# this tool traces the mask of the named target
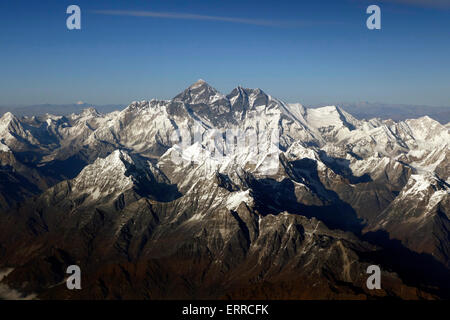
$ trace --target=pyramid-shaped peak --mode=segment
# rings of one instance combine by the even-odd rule
[[[128,167],[134,164],[134,162],[130,155],[126,151],[117,149],[104,158],[99,158],[92,164],[85,167],[82,172],[85,171],[89,171],[93,168],[97,172],[104,172],[102,173],[118,170],[122,172],[126,171]]]
[[[177,95],[174,99],[174,101],[180,101],[192,104],[205,103],[207,104],[218,100],[224,97],[216,89],[210,86],[207,82],[202,79],[200,79],[194,83],[181,93]]]
[[[3,113],[5,114],[1,117],[0,118],[1,119],[4,121],[10,121],[16,119],[15,115],[12,113],[8,111],[9,112]]]
[[[6,112],[3,116],[0,117],[0,128],[4,128],[1,130],[5,130],[6,126],[13,125],[17,127],[21,127],[20,121],[19,120],[14,114],[10,112]]]
[[[200,79],[198,80],[187,88],[186,90],[193,91],[201,91],[206,90],[210,92],[215,92],[213,93],[219,92],[204,80],[202,79]]]
[[[146,176],[145,169],[139,170],[141,168],[127,151],[121,150],[116,150],[104,158],[99,158],[93,163],[85,167],[76,178],[72,180],[73,187],[72,188],[73,191],[84,192],[88,189],[91,197],[95,200],[112,198],[116,198],[119,194],[132,189],[136,186],[140,176]]]

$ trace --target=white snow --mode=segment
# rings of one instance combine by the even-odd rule
[[[1,142],[0,143],[0,151],[5,152],[9,152],[10,150],[10,148],[6,145]]]
[[[232,193],[228,198],[226,204],[227,209],[232,210],[236,210],[242,202],[245,202],[249,206],[252,200],[248,190],[245,191],[240,191]]]
[[[307,109],[307,114],[306,119],[309,125],[315,128],[319,128],[331,126],[340,127],[343,125],[339,114],[335,106],[326,106],[321,108],[311,109]]]

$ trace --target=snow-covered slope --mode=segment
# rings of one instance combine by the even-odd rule
[[[13,182],[20,178],[17,172],[32,176],[31,185],[41,183],[35,192],[26,192],[35,196],[19,209],[18,217],[27,217],[24,234],[49,234],[49,242],[75,231],[80,248],[89,242],[105,260],[126,256],[126,261],[136,261],[140,257],[188,259],[194,257],[209,267],[200,274],[223,272],[233,279],[247,274],[250,269],[261,274],[261,279],[275,279],[278,271],[290,276],[304,269],[312,273],[315,265],[326,269],[329,262],[339,267],[331,272],[336,279],[360,288],[359,277],[351,272],[361,270],[357,248],[370,253],[376,249],[356,238],[366,233],[386,232],[412,251],[431,255],[448,267],[450,225],[449,221],[450,129],[427,117],[398,122],[378,119],[358,120],[337,106],[308,109],[299,104],[288,104],[267,94],[262,90],[237,87],[226,96],[201,79],[171,100],[134,101],[125,110],[104,114],[88,108],[78,115],[20,118],[6,113],[0,120],[0,154],[6,177]],[[326,282],[326,273],[318,272],[315,279],[321,286]],[[100,244],[94,241],[98,233],[102,234]],[[47,181],[49,188],[41,182],[43,176]],[[7,203],[0,196],[0,204]],[[23,166],[33,168],[29,172]]]

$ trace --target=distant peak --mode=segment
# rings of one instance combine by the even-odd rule
[[[251,94],[260,95],[258,94],[266,95],[264,91],[262,89],[258,88],[253,89],[249,88],[244,88],[243,86],[239,85],[234,89],[233,89],[229,96],[235,96],[236,94],[245,95],[253,95]]]

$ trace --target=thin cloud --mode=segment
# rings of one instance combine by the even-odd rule
[[[446,9],[450,9],[450,0],[379,0],[379,2],[384,3],[394,3],[422,7],[429,8]],[[365,2],[369,2],[369,0],[364,0]]]
[[[406,4],[418,6],[436,8],[450,8],[450,1],[448,0],[383,0],[387,2],[392,2]]]
[[[121,16],[142,17],[185,20],[210,21],[214,21],[244,24],[261,26],[278,27],[295,27],[309,25],[317,23],[318,22],[304,21],[279,21],[259,19],[238,18],[234,17],[215,16],[183,13],[158,12],[150,11],[137,11],[115,10],[95,10],[93,13],[105,15]]]

